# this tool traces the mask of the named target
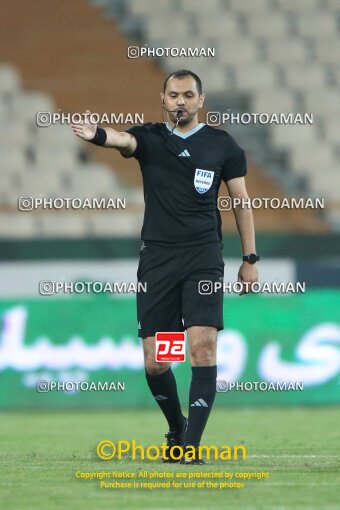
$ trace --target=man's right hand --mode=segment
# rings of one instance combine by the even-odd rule
[[[85,121],[80,121],[79,123],[75,124],[71,124],[71,127],[74,133],[81,138],[88,141],[93,139],[96,133],[97,129],[97,124],[91,123],[90,124],[89,115],[92,113],[88,110],[86,110],[86,112],[87,116]]]
[[[105,128],[107,138],[105,144],[102,146],[109,148],[114,148],[120,151],[123,156],[130,156],[135,152],[137,145],[137,140],[133,135],[127,132],[119,132],[112,128],[109,127]],[[71,124],[72,129],[75,134],[86,141],[91,141],[95,137],[97,130],[97,123],[91,123],[89,120],[91,112],[86,109],[86,120],[75,124]]]

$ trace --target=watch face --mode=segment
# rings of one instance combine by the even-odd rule
[[[254,264],[257,260],[257,255],[255,254],[251,254],[248,256],[248,260],[250,264]]]

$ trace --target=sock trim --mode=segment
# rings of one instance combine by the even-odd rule
[[[201,367],[192,367],[192,379],[198,380],[205,380],[216,379],[217,375],[217,365],[213,365],[215,366]]]

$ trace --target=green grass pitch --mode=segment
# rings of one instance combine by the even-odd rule
[[[160,444],[167,429],[159,410],[47,412],[0,412],[1,467],[0,490],[0,508],[8,510],[49,510],[164,509],[175,509],[282,510],[331,510],[340,509],[340,446],[339,435],[340,409],[336,407],[317,407],[313,408],[274,408],[214,409],[203,438],[203,444],[230,445],[245,444],[248,459],[235,461],[211,461],[205,466],[191,466],[167,465],[157,462],[126,459],[121,460],[101,461],[95,453],[96,444],[102,440],[135,439],[141,445]],[[268,479],[247,481],[244,489],[135,489],[100,489],[98,480],[77,480],[74,473],[79,470],[85,472],[110,471],[188,471],[269,471]]]

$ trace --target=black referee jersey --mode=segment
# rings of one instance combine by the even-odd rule
[[[141,235],[142,241],[153,242],[163,245],[187,246],[222,241],[220,213],[217,206],[218,191],[222,180],[227,181],[234,178],[245,176],[247,171],[245,154],[232,137],[226,132],[201,123],[188,132],[182,133],[176,128],[171,136],[170,126],[166,123],[147,123],[141,126],[136,126],[126,130],[137,139],[137,149],[130,157],[135,157],[139,162],[143,178],[145,207],[144,220]]]

